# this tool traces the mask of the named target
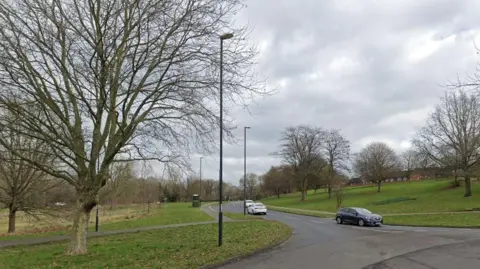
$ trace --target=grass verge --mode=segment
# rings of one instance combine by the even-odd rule
[[[89,254],[77,256],[67,256],[63,254],[66,244],[52,244],[27,247],[17,247],[4,249],[0,252],[1,268],[127,268],[131,269],[156,268],[173,268],[178,269],[191,268],[220,263],[232,258],[249,254],[266,247],[277,244],[290,236],[291,232],[289,227],[279,222],[269,221],[247,221],[249,222],[224,223],[224,243],[222,247],[217,247],[217,226],[213,224],[164,229],[139,233],[109,236],[89,240]]]
[[[289,208],[272,206],[268,206],[268,209],[280,212],[295,214],[301,215],[312,216],[322,218],[334,218],[335,214],[336,213],[329,213],[321,212],[310,210],[305,210],[293,208]]]
[[[263,217],[258,215],[243,215],[243,213],[242,213],[224,212],[223,214],[227,217],[234,220],[263,220]]]
[[[99,223],[99,230],[101,231],[118,230],[139,227],[143,227],[193,222],[209,221],[213,219],[198,208],[193,208],[190,203],[171,203],[161,208],[152,209],[150,214],[125,215],[125,217],[120,219],[107,219],[106,222],[100,216]],[[57,227],[56,231],[40,232],[35,231],[30,232],[26,231],[26,232],[10,235],[4,234],[0,235],[0,241],[7,240],[14,240],[25,239],[35,237],[62,235],[70,233],[67,225],[62,227]],[[94,231],[94,224],[90,223],[89,231]]]
[[[384,216],[384,223],[390,225],[418,226],[427,227],[444,227],[467,228],[480,228],[480,213],[458,213],[454,214],[448,214],[426,215],[413,215],[391,216]]]

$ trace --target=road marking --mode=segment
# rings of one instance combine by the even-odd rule
[[[318,221],[310,220],[310,222],[321,224],[325,223],[324,222]]]
[[[414,230],[414,232],[426,232],[428,230]]]
[[[294,219],[301,219],[297,217],[287,216],[287,218]]]

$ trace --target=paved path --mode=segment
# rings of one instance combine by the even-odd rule
[[[220,267],[224,269],[239,269],[243,268],[256,269],[266,269],[271,268],[284,269],[303,268],[301,269],[318,268],[353,269],[357,268],[380,269],[422,269],[426,268],[449,269],[480,268],[480,230],[470,229],[435,228],[404,227],[400,226],[364,227],[349,225],[337,225],[334,220],[270,211],[266,219],[281,221],[293,228],[293,234],[291,238],[280,246],[268,252],[243,260]],[[242,202],[225,205],[225,211],[242,212]]]

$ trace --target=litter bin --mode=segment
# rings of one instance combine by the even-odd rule
[[[200,198],[198,194],[194,194],[192,198],[192,206],[195,207],[200,207],[201,205]]]

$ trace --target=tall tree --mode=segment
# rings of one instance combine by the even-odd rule
[[[380,192],[381,188],[381,184],[386,177],[388,173],[400,168],[400,162],[398,157],[393,149],[386,144],[382,142],[373,142],[369,144],[357,154],[354,165],[356,172],[361,175],[367,178],[371,181],[377,184],[377,191]]]
[[[302,195],[301,197],[301,201],[305,201],[308,185],[308,177],[311,172],[319,170],[323,168],[318,161],[323,160],[322,151],[323,144],[325,133],[323,129],[316,127],[312,127],[305,125],[300,125],[295,127],[289,127],[282,133],[281,142],[278,150],[274,154],[282,158],[282,160],[293,168],[294,174],[299,183]]]
[[[465,191],[464,196],[468,197],[472,195],[470,177],[474,166],[479,163],[480,157],[480,105],[478,96],[473,94],[469,94],[461,90],[457,92],[446,92],[440,104],[436,106],[435,110],[429,117],[425,126],[419,131],[418,136],[414,141],[414,145],[431,158],[444,167],[448,167],[462,170],[465,178]]]
[[[324,149],[324,153],[328,166],[327,175],[328,193],[329,199],[331,198],[333,181],[334,176],[336,171],[341,171],[348,170],[347,162],[349,161],[350,157],[350,142],[341,134],[339,130],[330,130],[325,133]]]
[[[227,42],[224,51],[224,99],[242,103],[248,98],[267,93],[264,89],[264,82],[257,80],[252,65],[256,63],[257,50],[248,43],[249,28],[233,22],[235,13],[245,6],[238,0],[189,0],[177,1],[135,0],[129,1],[107,0],[79,0],[61,1],[20,0],[0,2],[0,107],[18,115],[19,119],[14,125],[7,119],[0,117],[0,126],[16,133],[26,128],[29,135],[45,142],[62,163],[53,167],[45,165],[9,146],[5,138],[0,138],[0,144],[12,151],[18,157],[52,176],[65,180],[76,189],[77,206],[72,228],[72,237],[66,253],[79,254],[87,252],[86,235],[90,212],[98,202],[98,191],[106,184],[109,165],[114,161],[153,160],[168,164],[189,165],[184,157],[193,150],[211,150],[219,125],[218,100],[220,35],[228,31],[236,36]],[[25,109],[31,104],[39,104],[39,113],[32,113]],[[229,138],[231,130],[227,124],[223,129]],[[17,98],[15,104],[9,101],[13,95]],[[37,121],[39,114],[47,120]],[[98,158],[101,164],[96,170]]]

